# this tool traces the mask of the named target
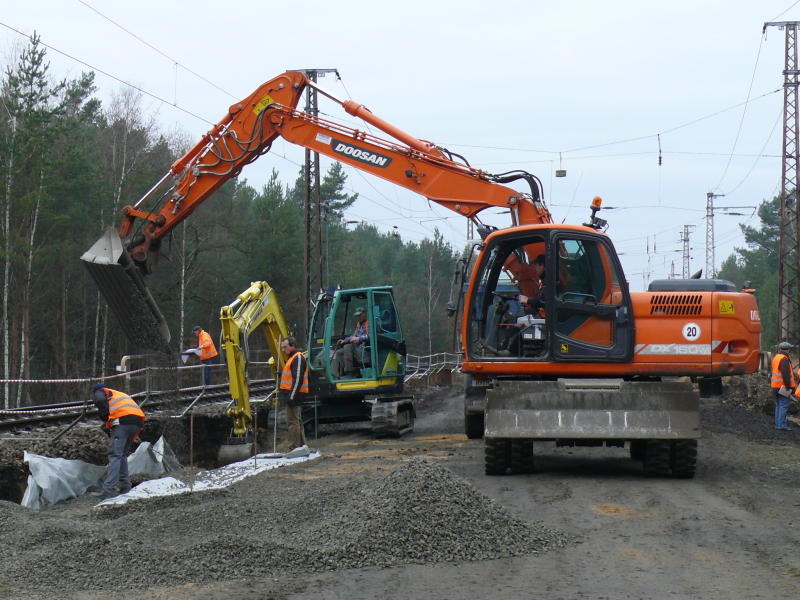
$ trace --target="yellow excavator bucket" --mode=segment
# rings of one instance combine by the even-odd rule
[[[133,262],[114,228],[109,227],[93,246],[80,257],[131,343],[139,348],[165,352],[169,350],[170,332],[165,319],[145,283],[142,274]]]

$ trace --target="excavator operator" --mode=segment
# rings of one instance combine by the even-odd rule
[[[524,305],[526,314],[537,314],[543,303],[543,297],[545,273],[544,274],[545,262],[545,255],[541,254],[534,259],[531,269],[532,272],[530,278],[525,287],[528,293],[520,294],[517,300]],[[521,287],[523,282],[520,282]]]
[[[354,332],[351,336],[337,341],[341,347],[335,352],[331,362],[332,373],[336,379],[353,375],[358,361],[358,353],[363,344],[369,340],[369,323],[367,320],[367,313],[366,309],[362,307],[357,307],[354,313],[356,320],[356,324]]]

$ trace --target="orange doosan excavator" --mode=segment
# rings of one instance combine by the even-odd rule
[[[146,348],[169,347],[169,330],[143,280],[154,267],[162,239],[246,164],[265,154],[279,137],[413,191],[473,221],[482,238],[464,262],[462,296],[450,306],[460,319],[459,345],[466,382],[465,429],[469,438],[484,437],[486,474],[529,472],[534,467],[533,441],[551,440],[560,445],[627,446],[649,475],[694,476],[699,430],[699,395],[691,381],[699,382],[700,393],[719,386],[719,376],[753,372],[758,369],[760,324],[756,298],[721,279],[655,280],[647,292],[631,292],[602,217],[602,201],[595,197],[586,223],[578,225],[555,224],[545,204],[539,179],[521,170],[494,175],[471,166],[463,157],[400,130],[351,100],[340,101],[317,86],[301,72],[289,71],[266,82],[228,112],[140,201],[125,208],[117,231],[109,230],[82,258],[131,341]],[[309,85],[388,137],[381,137],[297,110],[298,101]],[[481,210],[500,207],[510,214],[510,226],[496,229],[480,221]],[[508,186],[511,182],[524,182],[525,193]]]

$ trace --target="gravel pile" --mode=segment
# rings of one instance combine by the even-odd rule
[[[783,443],[788,441],[800,444],[800,429],[796,428],[792,431],[779,431],[774,429],[774,395],[769,386],[769,382],[765,375],[756,373],[748,375],[724,378],[723,396],[701,398],[701,430],[719,433],[729,433],[749,442],[772,442]],[[795,402],[790,407],[789,414],[794,417],[798,416],[800,406]]]
[[[99,426],[78,426],[54,444],[48,441],[61,430],[53,428],[46,430],[46,435],[40,432],[29,437],[24,434],[17,437],[7,437],[0,439],[0,499],[19,502],[22,498],[29,468],[23,461],[24,450],[40,455],[70,459],[78,459],[94,464],[104,465],[107,461],[107,436],[100,431]],[[38,440],[30,437],[43,438]]]
[[[0,548],[0,590],[62,598],[77,590],[110,591],[274,575],[290,572],[314,572],[346,568],[491,559],[540,552],[565,545],[571,540],[561,532],[514,518],[506,509],[445,468],[422,459],[414,459],[392,471],[363,473],[342,478],[298,479],[284,475],[301,472],[306,465],[292,466],[282,473],[269,472],[247,479],[224,491],[160,498],[83,512],[67,506],[37,514],[7,502],[0,502],[0,528],[4,538]],[[115,574],[113,578],[100,575],[100,571]]]

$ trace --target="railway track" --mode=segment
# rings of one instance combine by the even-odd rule
[[[68,424],[86,418],[94,417],[96,410],[91,402],[85,400],[28,406],[7,410],[0,410],[0,434],[22,430],[28,430],[40,427],[51,427]],[[217,404],[228,404],[232,401],[227,383],[206,387],[191,387],[158,391],[132,393],[131,396],[152,416],[160,414],[173,415],[187,414],[190,409]],[[437,374],[443,370],[454,371],[458,369],[459,356],[447,354],[439,354],[424,357],[409,355],[406,381]],[[250,380],[251,397],[256,398],[265,396],[274,390],[275,382],[274,378]]]
[[[178,415],[190,409],[215,404],[227,404],[232,401],[227,383],[205,387],[184,388],[179,390],[174,390],[145,392],[130,395],[150,414],[159,414],[170,413]],[[79,419],[96,415],[96,410],[93,404],[87,401],[73,401],[53,404],[30,406],[9,410],[0,410],[0,432],[7,432],[22,428],[28,429],[43,426],[51,426],[70,423]],[[268,395],[274,388],[274,379],[250,381],[250,394],[255,397]]]

